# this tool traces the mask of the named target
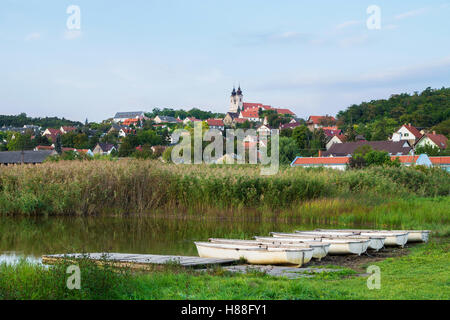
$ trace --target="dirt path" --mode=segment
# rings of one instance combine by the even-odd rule
[[[365,270],[364,266],[372,262],[382,261],[383,260],[390,257],[394,257],[405,256],[410,252],[408,247],[403,248],[397,247],[388,247],[378,252],[370,251],[360,256],[354,255],[346,255],[342,256],[334,255],[329,255],[323,258],[321,261],[313,260],[307,265],[312,266],[327,266],[331,265],[344,267],[352,269],[358,272],[364,272]],[[412,245],[408,245],[409,247]]]

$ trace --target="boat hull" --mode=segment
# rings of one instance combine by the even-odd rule
[[[198,253],[200,257],[205,258],[232,259],[238,260],[241,259],[245,259],[249,264],[272,265],[295,265],[299,267],[307,263],[312,259],[313,249],[309,248],[299,249],[283,249],[279,250],[258,248],[259,247],[250,247],[207,243],[206,243],[196,243]]]
[[[300,234],[306,236],[312,236],[324,238],[337,239],[352,239],[369,240],[369,249],[378,251],[384,247],[386,237],[376,236],[370,235],[372,236],[364,236],[356,235],[350,232],[339,232],[331,231],[333,232],[323,231],[296,231],[296,234]]]
[[[399,246],[403,247],[408,242],[408,238],[409,232],[407,231],[389,231],[367,230],[350,229],[334,230],[325,230],[321,229],[317,232],[338,232],[346,235],[350,232],[354,232],[354,235],[359,235],[367,237],[376,236],[386,237],[384,244],[386,246]]]
[[[268,246],[279,247],[293,248],[298,247],[305,247],[313,249],[313,259],[321,259],[327,255],[329,250],[330,246],[331,245],[323,243],[320,241],[312,241],[307,242],[303,241],[281,241],[276,238],[259,237],[255,237],[256,241],[245,241],[242,243],[253,244],[259,244]],[[232,240],[210,239],[210,242],[217,243],[231,243],[234,241]]]
[[[330,246],[328,254],[333,255],[342,255],[351,254],[360,255],[367,251],[370,242],[369,239],[365,240],[361,240],[351,239],[350,240],[344,239],[333,239],[321,237],[312,238],[312,240],[319,240],[323,243],[331,244]],[[311,238],[309,235],[296,234],[276,233],[272,233],[273,238],[286,238],[299,239],[311,241]]]
[[[427,230],[408,230],[409,234],[408,233],[408,238],[407,242],[411,243],[412,242],[428,242],[429,240],[429,236],[431,232]]]

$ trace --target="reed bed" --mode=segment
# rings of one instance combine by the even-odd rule
[[[261,176],[259,166],[244,166],[172,165],[150,160],[100,161],[63,161],[35,166],[16,166],[0,167],[0,213],[7,214],[38,215],[44,214],[61,215],[108,213],[144,213],[156,210],[176,209],[203,212],[211,209],[230,210],[249,208],[271,210],[294,208],[298,205],[307,203],[312,200],[345,197],[366,199],[372,197],[401,197],[416,196],[425,197],[448,196],[450,192],[450,174],[440,169],[419,170],[412,168],[374,168],[342,172],[334,170],[283,167],[276,176]]]

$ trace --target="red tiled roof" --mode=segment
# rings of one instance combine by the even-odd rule
[[[55,141],[57,136],[60,135],[61,135],[61,131],[59,129],[55,129],[49,128],[47,130],[51,133],[49,134],[45,134],[45,136],[53,141]]]
[[[62,128],[65,132],[69,132],[74,131],[78,128],[67,126],[62,126]]]
[[[337,129],[338,130],[333,130],[322,128],[322,129],[324,132],[326,136],[331,137],[338,135],[339,135],[343,132],[341,130]]]
[[[410,155],[405,155],[403,156],[391,156],[391,160],[394,161],[396,159],[400,159],[398,160],[402,163],[416,163],[419,157],[418,155],[414,156]]]
[[[296,159],[295,160],[292,165],[314,165],[312,164],[319,165],[328,165],[341,164],[345,164],[349,163],[350,157],[318,157],[302,158],[300,157]]]
[[[345,142],[347,138],[346,136],[341,134],[342,135],[336,135],[337,139],[338,137],[341,142]]]
[[[38,145],[40,146],[36,146],[35,149],[39,151],[42,150],[53,150],[55,149],[51,146],[44,146]]]
[[[290,129],[295,128],[301,125],[300,123],[296,122],[294,123],[289,123],[280,125],[280,128],[281,130],[286,129]]]
[[[253,108],[251,109],[247,109],[243,111],[241,111],[241,114],[243,118],[259,118],[259,109],[257,108]]]
[[[308,120],[308,122],[312,122],[314,124],[320,124],[320,121],[323,119],[327,118],[327,116],[310,116]],[[336,121],[336,119],[334,117],[330,116],[328,116],[331,120]]]
[[[277,109],[279,108],[275,109],[278,112],[276,113],[283,114],[296,115],[293,112],[288,109]]]
[[[243,108],[246,112],[249,109],[253,109],[255,108],[267,110],[275,110],[277,113],[282,114],[286,114],[295,115],[292,111],[288,109],[284,109],[274,108],[273,107],[269,105],[265,105],[260,103],[252,103],[244,102],[243,104]]]
[[[428,133],[423,136],[427,137],[436,144],[439,148],[444,149],[448,148],[447,147],[448,140],[444,135],[440,134],[434,134]]]
[[[187,119],[193,122],[195,122],[202,121],[194,117],[187,117],[185,120]]]
[[[208,119],[207,122],[208,125],[211,126],[224,126],[223,120],[221,119]]]
[[[233,121],[236,123],[241,123],[241,124],[246,122],[249,120],[242,118],[235,118]]]
[[[413,164],[417,162],[417,161],[420,156],[418,155],[413,156],[411,155],[407,155],[403,156],[392,156],[390,160],[394,160],[398,158],[401,163],[409,163]],[[445,156],[441,157],[429,157],[430,161],[435,165],[439,165],[448,164],[450,165],[450,156]]]
[[[445,156],[441,157],[429,157],[430,161],[435,165],[441,165],[445,164],[450,165],[450,156]]]
[[[244,102],[243,105],[244,110],[248,109],[257,108],[261,108],[266,110],[270,110],[274,109],[272,107],[268,105],[264,105],[260,103],[252,103]]]
[[[133,119],[129,118],[131,119],[125,119],[123,122],[123,124],[129,126],[127,125],[135,124],[139,123],[139,119]]]
[[[406,125],[401,126],[404,127],[409,131],[416,137],[414,138],[420,138],[422,135],[418,129],[413,126],[408,124],[409,125],[404,124]]]
[[[331,126],[329,127],[322,127],[323,130],[335,130],[333,131],[341,130],[336,126]]]
[[[54,135],[59,134],[62,132],[58,129],[48,128],[47,130],[49,131],[51,135]]]

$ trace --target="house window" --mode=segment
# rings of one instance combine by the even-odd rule
[[[409,133],[405,133],[404,136],[407,137],[409,136]]]

